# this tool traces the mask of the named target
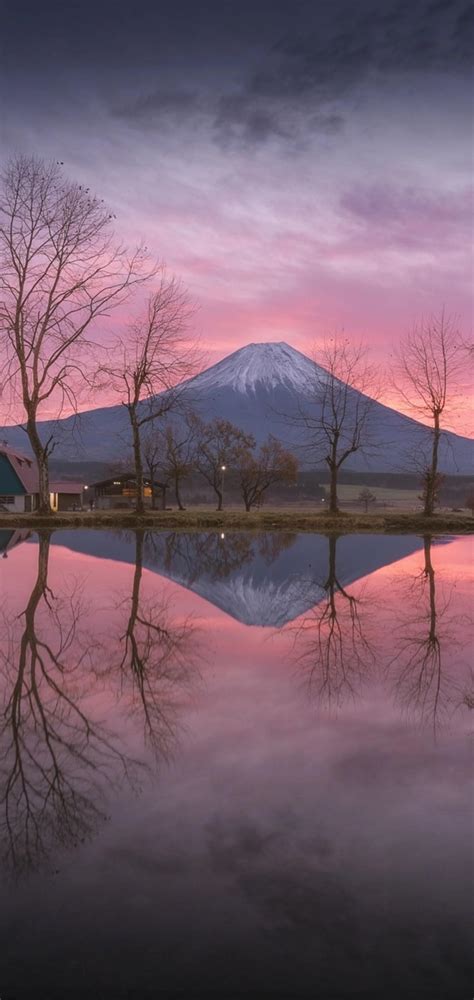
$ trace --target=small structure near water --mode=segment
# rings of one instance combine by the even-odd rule
[[[35,459],[0,443],[0,508],[1,512],[22,513],[32,513],[38,508],[39,481],[38,470]],[[53,511],[62,511],[80,508],[83,502],[83,483],[64,481],[50,481],[50,503]]]
[[[36,509],[38,498],[38,472],[36,464],[33,459],[0,443],[0,509],[16,513],[21,512],[30,512]]]
[[[87,488],[87,501],[95,505],[98,509],[127,508],[135,506],[137,494],[137,485],[135,473],[130,472],[116,475],[108,479],[91,484]],[[166,484],[155,482],[145,476],[143,493],[144,501],[147,506],[165,509],[166,505]]]
[[[50,481],[50,501],[53,511],[63,511],[79,509],[83,506],[84,496],[84,487],[81,483],[65,481]]]

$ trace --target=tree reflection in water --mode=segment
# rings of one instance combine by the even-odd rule
[[[323,592],[321,600],[294,625],[296,661],[305,679],[310,697],[327,706],[340,707],[347,698],[356,698],[362,684],[366,682],[371,674],[375,659],[374,641],[371,635],[369,614],[374,607],[374,601],[365,590],[357,598],[340,583],[337,568],[337,535],[331,535],[327,537],[328,547],[327,576],[318,582]]]
[[[135,564],[130,591],[106,614],[112,634],[104,643],[98,613],[92,619],[82,588],[73,580],[57,595],[48,583],[50,535],[39,534],[37,575],[29,598],[20,614],[5,606],[0,616],[0,831],[3,860],[20,872],[48,859],[57,846],[68,847],[91,835],[106,816],[107,794],[125,780],[137,788],[147,772],[149,752],[130,753],[126,748],[123,722],[131,717],[143,727],[147,745],[153,752],[153,766],[170,756],[176,746],[180,707],[199,677],[199,631],[191,618],[176,620],[162,589],[145,577],[144,554],[152,563],[154,553],[162,565],[164,545],[169,566],[177,559],[188,568],[191,579],[206,571],[220,582],[257,557],[270,564],[294,539],[294,535],[230,533],[222,546],[218,533],[151,535],[138,532],[135,537]],[[389,588],[396,628],[396,649],[381,656],[384,641],[393,642],[371,591],[359,582],[355,593],[341,583],[343,571],[337,566],[337,535],[327,538],[327,569],[319,583],[305,574],[300,585],[307,595],[319,590],[323,598],[293,625],[294,652],[312,698],[332,708],[358,696],[368,679],[376,680],[375,662],[381,662],[379,677],[389,676],[399,704],[434,729],[462,705],[473,706],[473,696],[459,670],[466,652],[466,617],[455,612],[452,589],[436,581],[431,536],[424,538],[424,564],[422,573]],[[118,703],[109,717],[117,719],[114,732],[98,718],[99,704],[110,707],[111,697]]]
[[[191,663],[186,660],[193,630],[187,621],[174,630],[169,608],[156,602],[140,600],[143,536],[137,536],[137,557],[126,630],[112,647],[115,655],[91,634],[90,611],[79,583],[73,581],[57,596],[48,584],[50,534],[39,533],[37,576],[25,609],[19,614],[4,608],[1,622],[0,665],[1,697],[0,732],[0,820],[1,850],[5,866],[19,874],[48,861],[55,848],[72,846],[89,837],[106,818],[107,792],[122,786],[124,779],[136,789],[147,771],[146,761],[127,752],[122,731],[113,731],[97,719],[92,695],[119,694],[119,709],[128,713],[135,708],[134,694],[137,689],[147,735],[156,757],[168,757],[174,741],[177,703],[172,697],[172,689],[187,682]],[[99,668],[106,653],[110,665],[105,672]]]
[[[286,532],[263,532],[256,534],[240,531],[222,533],[214,532],[187,532],[148,533],[145,542],[145,550],[151,562],[157,561],[166,573],[171,573],[179,564],[188,587],[202,576],[207,576],[214,581],[225,580],[245,565],[253,562],[260,555],[267,565],[271,565],[280,554],[293,545],[297,537],[296,533]]]
[[[134,715],[140,714],[144,723],[146,739],[158,757],[168,758],[175,747],[179,701],[198,679],[199,644],[196,624],[190,616],[178,623],[173,621],[170,603],[163,592],[149,596],[142,595],[143,573],[143,555],[147,537],[143,532],[135,532],[135,568],[131,595],[120,604],[128,609],[126,629],[120,636],[117,660],[123,690],[129,690],[131,697],[127,700]],[[113,662],[112,673],[116,669]]]
[[[3,614],[3,639],[0,663],[3,684],[1,714],[1,777],[0,803],[3,813],[1,823],[4,842],[3,854],[15,869],[27,869],[46,856],[53,844],[67,845],[87,836],[104,816],[101,788],[104,780],[112,781],[128,773],[132,764],[116,745],[104,727],[92,721],[83,704],[88,692],[87,679],[96,649],[94,642],[86,638],[83,623],[87,609],[81,592],[75,584],[68,594],[57,597],[48,585],[50,538],[47,533],[39,536],[37,577],[24,612],[9,619],[7,612]],[[101,783],[96,780],[100,767]]]
[[[453,585],[437,585],[432,553],[433,537],[424,535],[424,563],[422,571],[416,576],[402,582],[403,592],[399,597],[395,617],[396,653],[388,661],[389,676],[393,678],[397,701],[423,725],[430,724],[435,735],[440,724],[447,721],[462,704],[469,707],[472,702],[472,677],[469,691],[466,632],[471,624],[466,614],[459,614],[453,606]]]

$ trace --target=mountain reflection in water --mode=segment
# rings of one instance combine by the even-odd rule
[[[253,625],[279,627],[296,618],[315,604],[324,594],[324,581],[328,558],[326,537],[319,535],[299,535],[286,532],[267,532],[258,534],[246,532],[231,532],[222,537],[220,532],[164,532],[146,534],[144,550],[144,566],[191,590],[242,623]],[[416,536],[342,536],[338,541],[338,572],[340,581],[347,585],[421,548],[423,540]],[[131,533],[120,534],[80,530],[56,532],[53,541],[79,552],[93,554],[101,558],[133,562],[135,557],[134,542]]]
[[[161,993],[211,996],[464,995],[469,985],[470,856],[467,736],[472,705],[470,539],[268,534],[56,532],[52,535],[2,531],[0,539],[0,645],[0,857],[2,885],[0,991],[8,997],[154,996],[159,981]]]

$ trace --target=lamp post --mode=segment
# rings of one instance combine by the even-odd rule
[[[222,506],[223,508],[224,492],[224,476],[226,469],[226,465],[222,463],[221,468],[221,488]]]

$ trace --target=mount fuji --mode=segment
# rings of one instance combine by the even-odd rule
[[[207,420],[217,417],[229,420],[261,441],[270,433],[279,438],[288,446],[297,449],[305,444],[303,431],[290,422],[301,404],[310,403],[316,374],[319,380],[325,377],[324,369],[287,343],[250,343],[183,384],[181,399]],[[58,439],[54,457],[71,460],[111,460],[124,453],[124,442],[129,436],[127,415],[123,406],[115,405],[83,412],[79,417],[64,418],[55,424],[49,421],[39,424],[41,437],[45,439],[54,431]],[[370,439],[374,446],[369,458],[357,452],[345,465],[348,470],[399,472],[407,470],[407,455],[422,447],[429,438],[429,430],[418,422],[378,402],[374,402],[370,417]],[[471,474],[474,466],[474,441],[447,431],[443,436],[440,452],[440,470],[452,474]],[[10,446],[25,450],[26,436],[21,427],[2,427],[0,435]],[[358,390],[352,390],[356,399]]]

